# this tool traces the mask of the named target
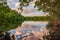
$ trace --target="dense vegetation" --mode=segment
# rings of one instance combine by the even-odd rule
[[[0,3],[1,7],[0,5],[0,30],[5,31],[7,31],[11,29],[16,28],[21,25],[22,22],[25,21],[49,21],[51,18],[48,17],[50,16],[46,17],[48,16],[44,17],[46,16],[42,17],[44,16],[40,17],[36,16],[37,17],[24,17],[20,14],[19,14],[15,11],[10,9],[6,4],[7,3]],[[4,5],[5,5],[5,6],[4,7]]]
[[[47,26],[47,27],[49,30],[49,35],[46,36],[45,34],[45,39],[43,40],[47,39],[45,40],[60,40],[60,0],[39,0],[35,2],[35,8],[36,6],[40,9],[37,10],[43,10],[45,12],[49,12],[50,13],[50,17],[54,20],[51,20]]]
[[[49,12],[52,17],[51,18],[55,19],[53,20],[58,19],[59,21],[60,15],[60,0],[40,0],[35,2],[35,8],[37,5],[38,9],[39,10],[43,10],[45,12]]]
[[[4,7],[3,4],[0,4],[1,5],[0,8],[0,29],[2,29],[2,31],[6,31],[9,30],[13,28],[15,28],[19,25],[22,25],[20,24],[24,21],[24,17],[19,14],[13,10],[13,11],[9,9],[9,7],[8,6]]]
[[[3,31],[11,29],[16,27],[21,24],[24,20],[27,21],[33,21],[31,20],[36,21],[50,21],[48,25],[47,26],[48,30],[49,28],[49,35],[45,35],[44,38],[44,40],[46,39],[47,40],[60,40],[60,0],[39,0],[35,2],[35,7],[38,7],[38,10],[43,10],[45,12],[51,13],[50,14],[49,18],[48,16],[46,17],[24,17],[17,13],[18,12],[12,11],[7,7],[2,6],[2,4],[0,4],[1,5],[0,8],[0,27]],[[27,0],[20,0],[21,4],[20,4],[22,9],[23,5],[24,6],[29,5],[30,0],[28,3]],[[26,5],[25,4],[26,2]]]
[[[25,17],[25,21],[48,21],[53,20],[49,17],[51,16],[36,16],[34,17]]]
[[[20,4],[23,8],[23,6],[28,6],[29,4],[29,2],[33,1],[31,0],[18,0],[22,3]]]

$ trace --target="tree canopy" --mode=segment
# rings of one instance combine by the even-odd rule
[[[46,36],[45,34],[45,36],[46,40],[60,40],[60,0],[39,0],[35,2],[35,7],[38,7],[38,10],[44,10],[42,11],[47,12],[51,15],[49,16],[54,20],[50,20],[49,25],[48,23],[47,27],[49,30],[49,35]],[[44,40],[45,40],[45,39],[44,38]]]
[[[0,30],[4,31],[8,31],[8,30],[16,28],[20,25],[22,24],[22,22],[27,21],[47,21],[51,19],[48,17],[25,17],[20,14],[21,13],[17,14],[19,13],[15,11],[10,9],[6,4],[7,3],[1,3],[0,2],[1,7],[0,5]],[[4,6],[3,4],[4,4],[6,5]],[[38,19],[39,20],[37,20],[37,19]]]
[[[29,4],[32,0],[19,0],[21,4],[19,5],[24,6],[28,6]]]
[[[42,11],[50,13],[51,16],[55,16],[51,18],[55,19],[53,18],[58,19],[60,18],[60,0],[39,0],[35,2],[35,8],[37,5],[39,11],[40,10],[44,10]]]
[[[15,28],[19,25],[22,25],[20,24],[24,21],[24,17],[19,14],[15,11],[10,9],[9,8],[8,6],[4,7],[1,3],[0,6],[1,4],[0,9],[0,30],[1,28],[4,32],[5,31]]]
[[[12,11],[9,7],[5,5],[6,6],[2,5],[5,3],[1,4],[0,2],[0,30],[5,31],[9,30],[13,28],[15,28],[19,25],[21,25],[21,24],[24,20],[27,21],[33,21],[31,20],[35,21],[44,21],[45,19],[45,21],[49,20],[50,21],[48,25],[47,26],[48,30],[49,28],[49,33],[50,35],[45,36],[47,40],[57,40],[56,39],[60,40],[59,37],[60,39],[60,0],[39,0],[35,2],[35,7],[38,7],[38,10],[43,10],[44,12],[48,12],[50,15],[50,17],[24,17],[20,15],[22,14],[19,14],[15,11],[14,10]],[[30,4],[28,3],[32,1],[30,0],[31,1],[24,0],[20,0],[21,4],[20,4],[22,9],[23,6],[26,6],[25,3],[28,5]],[[52,21],[51,19],[52,17]],[[39,20],[37,20],[37,19],[38,19]],[[49,39],[49,38],[50,38],[51,39]]]

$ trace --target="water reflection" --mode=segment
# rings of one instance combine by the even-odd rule
[[[29,35],[32,35],[30,33],[32,33],[33,35],[36,36],[36,35],[40,37],[42,37],[44,34],[47,34],[47,29],[46,29],[46,25],[48,24],[48,22],[37,21],[36,23],[35,21],[24,21],[22,24],[21,27],[19,27],[16,29],[16,32],[15,35],[16,35],[16,39],[23,39],[24,38],[27,37],[27,32]],[[32,37],[34,37],[32,36]],[[39,34],[39,35],[38,35]],[[20,35],[21,35],[21,36]]]
[[[28,32],[39,31],[37,32],[41,31],[42,28],[45,28],[48,23],[49,22],[37,22],[29,21],[25,21],[27,22],[23,22],[21,26],[22,27],[19,27],[16,29],[17,31],[25,33]]]
[[[28,32],[31,33],[34,31],[39,31],[37,32],[42,31],[42,28],[45,28],[48,23],[49,22],[40,22],[42,21],[38,22],[30,21],[26,21],[22,23],[21,27],[19,26],[18,28],[10,30],[9,32],[12,34],[15,34],[17,32],[15,31],[26,33]]]

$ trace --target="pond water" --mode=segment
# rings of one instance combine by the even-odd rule
[[[9,31],[11,34],[14,34],[16,35],[19,36],[18,38],[20,37],[20,33],[26,33],[29,32],[29,33],[33,33],[34,31],[38,31],[39,33],[40,31],[47,30],[43,28],[46,28],[46,25],[48,24],[48,22],[44,22],[44,21],[25,21],[22,23],[22,25],[15,29],[13,29]],[[41,10],[41,11],[39,11],[37,10],[38,8],[37,7],[36,8],[34,8],[34,5],[36,5],[34,4],[34,1],[30,2],[29,6],[26,7],[23,7],[23,12],[21,14],[26,17],[26,16],[45,16],[48,15],[47,13],[45,14],[46,13]],[[20,10],[17,9],[21,6],[19,4],[20,4],[19,0],[7,0],[7,4],[9,6],[9,8],[11,8],[12,10],[17,10],[20,11]],[[26,35],[26,34],[22,34],[22,35]],[[19,40],[20,40],[20,39]]]
[[[45,28],[48,23],[49,22],[37,21],[38,22],[34,21],[24,21],[22,24],[22,25],[15,29],[13,29],[9,31],[11,34],[15,34],[18,30],[18,32],[28,33],[26,32],[32,33],[34,31],[39,31],[37,32],[42,31],[42,28]]]
[[[32,36],[33,36],[35,32],[41,32],[39,33],[43,32],[46,33],[47,32],[46,27],[46,25],[49,23],[46,21],[42,22],[44,21],[24,21],[21,26],[22,27],[18,27],[16,30],[16,34],[15,32],[16,38],[18,40],[19,40],[27,36],[27,33]]]
[[[29,32],[32,33],[32,31],[42,31],[40,30],[44,27],[45,28],[48,23],[49,22],[45,22],[37,21],[38,22],[32,21],[26,21],[22,23],[21,27],[19,27],[18,26],[17,31],[25,33]]]

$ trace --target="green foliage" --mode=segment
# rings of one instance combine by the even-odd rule
[[[60,0],[39,0],[35,2],[35,8],[36,6],[40,9],[37,10],[43,10],[45,12],[49,12],[50,14],[50,16],[44,17],[24,17],[17,13],[17,12],[10,10],[8,6],[6,7],[4,7],[0,2],[1,7],[0,5],[0,28],[2,31],[6,31],[17,27],[17,26],[22,25],[20,24],[24,21],[33,21],[31,20],[36,21],[50,21],[50,23],[46,26],[48,26],[49,32],[50,35],[45,36],[44,38],[46,38],[48,40],[60,40],[60,25],[59,23],[57,27],[54,23],[55,19],[58,20],[60,20]],[[27,1],[28,0],[20,0],[21,4],[20,4],[22,9],[23,6],[28,6],[30,4],[28,3],[32,1],[31,0]],[[57,24],[57,23],[56,22],[56,24]]]
[[[24,21],[24,17],[22,17],[22,16],[18,14],[13,11],[14,12],[4,13],[0,13],[0,28],[2,28],[4,30],[8,29],[7,30],[14,28],[16,28],[19,24],[20,26],[23,21]]]
[[[48,16],[49,17],[45,16],[39,16],[41,17],[36,16],[34,17],[25,17],[25,21],[48,21],[53,20]]]
[[[2,31],[5,31],[18,27],[18,25],[22,25],[20,24],[24,21],[24,17],[17,13],[17,12],[10,10],[8,6],[6,7],[4,7],[4,6],[0,4],[1,5],[0,8],[0,29],[2,29]]]
[[[20,4],[23,8],[23,6],[28,6],[29,4],[32,0],[18,0],[22,3]]]
[[[48,17],[24,17],[20,15],[22,14],[19,14],[15,11],[10,9],[8,6],[4,7],[3,4],[0,3],[1,7],[0,5],[0,29],[3,31],[7,31],[11,29],[16,28],[20,25],[22,25],[20,24],[24,21],[49,21],[51,19]]]
[[[37,10],[43,10],[44,12],[48,12],[52,15],[51,16],[53,15],[56,19],[59,19],[60,17],[58,17],[60,14],[60,0],[39,0],[35,2],[35,7],[36,5],[39,9]]]
[[[46,38],[46,40],[60,40],[60,22],[59,22],[60,21],[60,0],[39,0],[35,2],[35,7],[37,6],[39,9],[38,10],[43,10],[44,12],[49,12],[50,13],[50,16],[53,20],[50,20],[50,23],[47,26],[48,29],[49,29],[49,35],[46,36],[45,34],[44,38]],[[58,22],[56,22],[57,20]],[[45,39],[44,40],[45,40]]]

